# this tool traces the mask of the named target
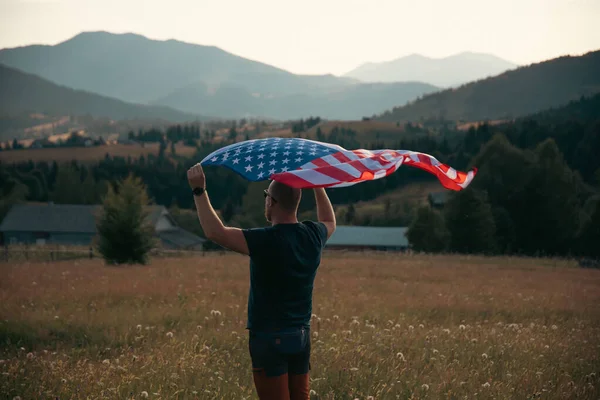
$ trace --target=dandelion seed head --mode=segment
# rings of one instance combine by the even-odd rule
[[[142,329],[142,325],[140,324],[139,323],[136,327],[137,330],[141,330]]]
[[[173,333],[171,332],[167,332],[166,335],[168,338],[173,338]]]
[[[460,326],[459,324],[459,329],[461,330],[465,330],[466,329],[465,325],[461,324]]]

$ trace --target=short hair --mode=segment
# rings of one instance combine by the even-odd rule
[[[271,195],[282,208],[287,211],[292,212],[297,211],[301,198],[301,189],[291,187],[277,181],[273,181],[270,192]]]

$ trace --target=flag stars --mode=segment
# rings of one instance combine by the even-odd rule
[[[251,172],[253,167],[252,165],[247,165],[245,168],[246,172]]]
[[[287,159],[283,159],[282,162],[283,164],[287,164],[289,161],[289,159],[285,158]]]
[[[269,175],[270,173],[271,175],[275,173],[277,171],[274,169],[270,169],[269,171]]]
[[[233,162],[233,164],[238,164],[240,160],[239,158],[236,158],[232,160]]]
[[[281,172],[287,172],[288,171],[288,167],[283,167]]]
[[[261,179],[264,175],[263,171],[262,173],[261,171],[258,175],[258,178]]]
[[[245,161],[249,162],[252,161],[252,156],[247,156],[246,158],[245,156]]]
[[[257,165],[258,169],[262,169],[264,167],[264,163],[262,162]]]
[[[286,156],[290,155],[290,152],[288,151],[286,151],[282,154],[285,156]]]
[[[269,163],[269,165],[275,165],[276,164],[276,160],[271,160]]]
[[[212,158],[211,161],[214,162],[218,161],[218,157],[216,156]]]
[[[256,157],[259,159],[263,159],[264,158],[264,154],[260,153],[262,154],[260,154]]]
[[[311,155],[316,155],[316,152],[314,151],[312,151],[308,154]]]
[[[299,157],[295,159],[295,162],[300,162],[303,160],[301,159],[303,158]]]
[[[299,151],[295,154],[300,155],[304,154],[303,153],[302,151]]]
[[[277,156],[277,152],[272,152],[271,155],[271,157],[276,157]]]

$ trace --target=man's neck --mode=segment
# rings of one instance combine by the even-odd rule
[[[298,223],[297,217],[294,215],[290,215],[286,216],[278,216],[280,217],[273,216],[271,221],[272,225],[273,226],[279,224],[294,224]]]

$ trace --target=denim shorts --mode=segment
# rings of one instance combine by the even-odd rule
[[[310,353],[311,349],[310,338],[310,327],[298,327],[267,331],[255,331],[251,330],[249,333],[249,349],[252,362],[252,366],[254,371],[264,370],[266,376],[271,377],[279,376],[287,373],[300,375],[308,373],[310,369]]]

